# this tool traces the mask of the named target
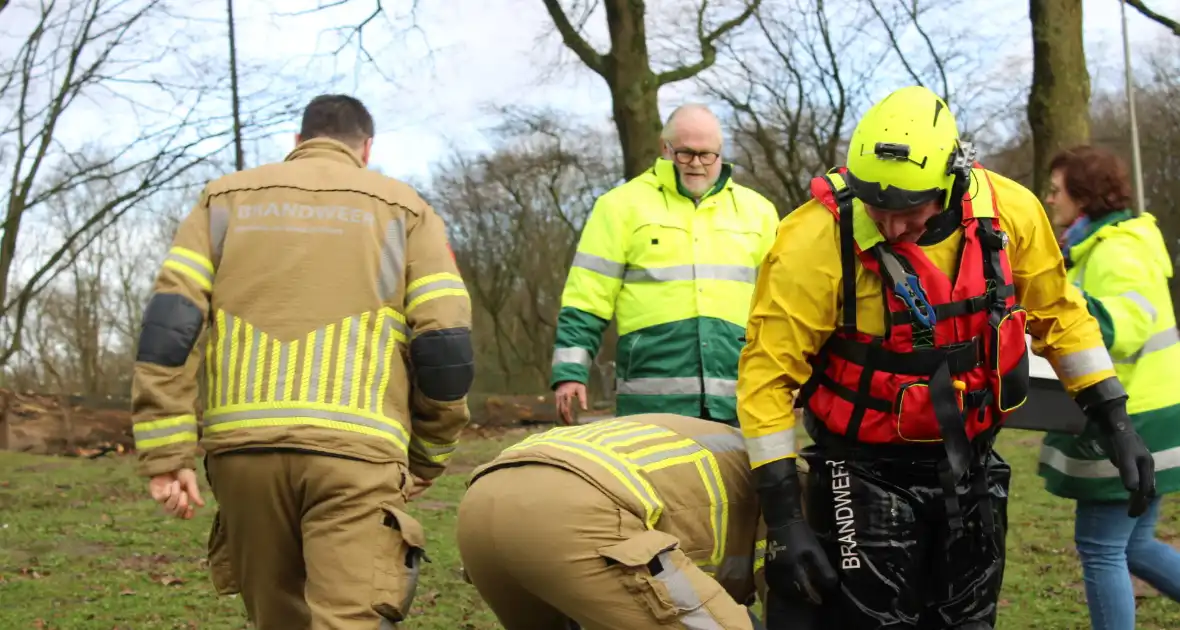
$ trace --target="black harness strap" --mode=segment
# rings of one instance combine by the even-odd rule
[[[935,312],[939,321],[959,316],[971,314],[983,311],[990,307],[995,297],[1006,299],[1015,294],[1015,287],[1011,284],[1003,284],[994,292],[989,292],[976,296],[948,303],[934,305]],[[909,310],[891,313],[890,323],[894,326],[912,324],[914,320],[912,313]]]

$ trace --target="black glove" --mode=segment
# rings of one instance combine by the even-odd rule
[[[799,596],[816,605],[822,603],[823,594],[835,588],[839,579],[814,533],[803,517],[801,506],[801,492],[795,459],[785,459],[769,463],[754,470],[764,519],[768,528],[765,564],[765,573],[768,589],[782,597],[787,598]]]
[[[1118,470],[1122,483],[1131,495],[1127,514],[1134,519],[1144,513],[1156,492],[1154,459],[1135,429],[1126,409],[1127,394],[1119,381],[1112,377],[1079,392],[1076,399],[1090,421],[1096,424],[1102,436],[1101,442],[1111,461]]]

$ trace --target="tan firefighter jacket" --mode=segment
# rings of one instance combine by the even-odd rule
[[[715,579],[738,603],[749,604],[756,593],[765,593],[761,574],[765,544],[765,532],[747,453],[739,430],[720,423],[680,415],[655,413],[626,416],[578,426],[561,427],[527,437],[472,473],[469,483],[502,466],[531,462],[558,466],[581,476],[615,500],[622,507],[644,520],[649,531],[661,532],[668,536],[641,535],[602,551],[614,560],[633,566],[645,564],[678,540],[678,547],[706,573]]]
[[[133,426],[141,473],[148,476],[193,466],[198,444],[209,454],[242,449],[283,447],[329,453],[376,462],[407,462],[415,474],[429,479],[439,475],[469,417],[466,394],[471,381],[470,302],[438,215],[411,187],[368,169],[342,142],[318,137],[299,144],[282,162],[226,175],[208,184],[179,228],[158,273],[143,321],[133,380]],[[198,376],[205,380],[198,406]]]

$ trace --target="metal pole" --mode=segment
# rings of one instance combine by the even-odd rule
[[[1125,86],[1129,117],[1132,147],[1132,159],[1134,183],[1136,194],[1136,206],[1133,213],[1137,216],[1143,213],[1145,208],[1143,178],[1140,147],[1135,105],[1131,64],[1131,52],[1129,40],[1126,10],[1126,0],[1120,0],[1120,4],[1122,16],[1122,32],[1124,52],[1125,72]]]

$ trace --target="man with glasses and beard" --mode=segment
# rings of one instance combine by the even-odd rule
[[[662,154],[649,170],[600,196],[585,224],[563,293],[557,327],[551,379],[559,415],[566,424],[573,423],[574,397],[586,409],[589,368],[612,316],[617,319],[619,338],[616,355],[616,414],[671,413],[737,425],[735,389],[737,369],[757,269],[773,241],[779,219],[774,205],[759,193],[733,182],[731,165],[722,160],[723,136],[719,119],[704,105],[686,104],[672,112],[660,137]]]

